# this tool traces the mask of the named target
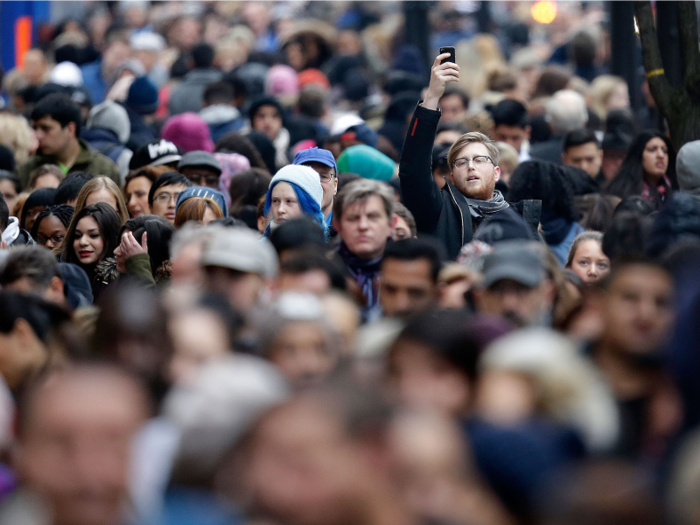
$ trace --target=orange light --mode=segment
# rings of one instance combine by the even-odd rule
[[[531,9],[531,15],[536,22],[543,24],[549,24],[553,22],[556,17],[558,9],[556,2],[550,1],[542,0],[534,3]]]

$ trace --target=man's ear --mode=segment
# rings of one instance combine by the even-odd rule
[[[337,195],[339,181],[337,175],[334,178],[334,185],[333,194],[334,196]]]
[[[494,178],[495,182],[498,182],[500,179],[501,175],[501,171],[499,166],[496,166],[494,169]]]
[[[339,234],[341,233],[341,229],[334,212],[332,219],[332,224],[334,228],[338,233]]]
[[[73,137],[78,138],[76,134],[76,123],[74,122],[69,122],[65,127]]]
[[[393,214],[391,219],[390,222],[390,230],[393,232],[397,225],[398,221],[398,215],[394,214]]]
[[[64,286],[62,280],[58,276],[54,276],[51,280],[49,284],[49,288],[47,294],[47,300],[61,304],[65,303],[65,297]]]
[[[566,152],[565,151],[561,153],[562,164],[566,166],[567,164],[568,156]],[[602,149],[601,152],[602,154]]]

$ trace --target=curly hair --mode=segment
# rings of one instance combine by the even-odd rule
[[[514,203],[526,200],[541,200],[543,209],[551,212],[555,215],[563,218],[570,222],[575,222],[577,218],[574,205],[574,198],[573,191],[564,174],[558,166],[548,162],[532,160],[520,164],[511,175],[509,191],[509,201]]]

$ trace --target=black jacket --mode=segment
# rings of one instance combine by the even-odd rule
[[[432,175],[432,149],[441,112],[418,105],[409,124],[399,167],[399,173],[403,202],[415,217],[418,232],[435,236],[443,242],[450,259],[455,259],[463,245],[470,242],[474,231],[478,225],[473,222],[467,201],[454,186],[447,182],[443,189],[439,189]],[[510,207],[495,214],[517,215]]]

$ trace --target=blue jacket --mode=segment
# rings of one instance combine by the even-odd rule
[[[81,70],[83,78],[83,86],[89,91],[93,105],[99,104],[104,101],[106,94],[107,87],[102,75],[102,60],[98,60],[81,66]]]

